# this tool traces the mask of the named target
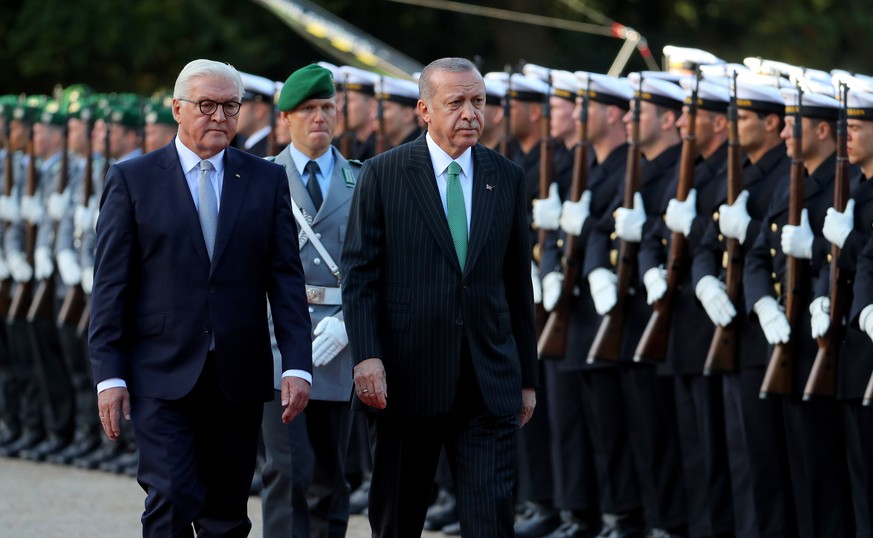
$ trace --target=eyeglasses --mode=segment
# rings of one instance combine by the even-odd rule
[[[205,100],[195,101],[182,98],[178,100],[196,104],[197,104],[201,113],[205,115],[210,116],[215,113],[219,105],[222,107],[225,116],[230,117],[236,116],[239,112],[241,107],[241,103],[237,101],[229,101],[221,103],[211,100]]]

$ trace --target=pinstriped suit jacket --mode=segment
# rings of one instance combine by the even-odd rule
[[[476,377],[486,405],[496,416],[519,413],[522,388],[537,386],[536,341],[530,275],[530,254],[523,169],[479,144],[473,148],[474,169],[470,233],[465,271],[460,269],[437,186],[424,135],[365,162],[355,189],[342,259],[343,305],[354,364],[371,357],[382,358],[388,382],[388,404],[385,413],[430,417],[448,412],[454,401],[459,379],[462,336],[468,340]]]

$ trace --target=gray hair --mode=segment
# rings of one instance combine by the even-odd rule
[[[441,71],[453,73],[469,72],[472,71],[478,73],[481,79],[481,74],[476,66],[468,59],[456,57],[449,57],[435,60],[429,64],[422,70],[419,80],[419,89],[420,99],[425,102],[429,103],[434,90],[431,83],[432,74],[436,71]]]
[[[241,76],[233,66],[229,64],[206,59],[198,59],[190,62],[182,69],[176,80],[173,93],[173,98],[191,98],[190,92],[193,79],[201,77],[208,77],[228,80],[234,83],[237,88],[238,98],[241,102],[244,91],[244,85]]]

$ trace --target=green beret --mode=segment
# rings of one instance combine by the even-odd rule
[[[11,95],[6,95],[0,96],[0,115],[4,120],[9,121],[12,117],[12,113],[18,102],[18,96],[9,94]]]
[[[60,102],[53,100],[46,103],[39,120],[41,123],[56,126],[65,126],[67,122],[67,117],[66,113],[63,109]]]
[[[177,124],[172,112],[172,96],[164,98],[155,98],[146,105],[145,116],[145,123],[150,125],[153,124],[160,124],[176,126]]]
[[[285,112],[292,111],[304,101],[310,99],[325,99],[334,96],[336,92],[332,73],[328,69],[316,64],[312,64],[294,71],[284,83],[278,102],[278,110]]]
[[[25,100],[20,100],[14,107],[12,111],[12,119],[32,124],[39,121],[45,104],[48,100],[47,96],[39,95],[29,96]]]
[[[143,117],[141,109],[137,104],[133,103],[126,104],[122,103],[116,103],[112,108],[111,113],[108,118],[109,122],[132,128],[137,128],[143,126]]]

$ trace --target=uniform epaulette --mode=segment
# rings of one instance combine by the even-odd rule
[[[364,164],[359,160],[355,159],[347,159],[348,163],[353,164],[359,167],[360,167]]]
[[[267,161],[270,162],[275,162],[276,156],[266,156],[262,158]]]

